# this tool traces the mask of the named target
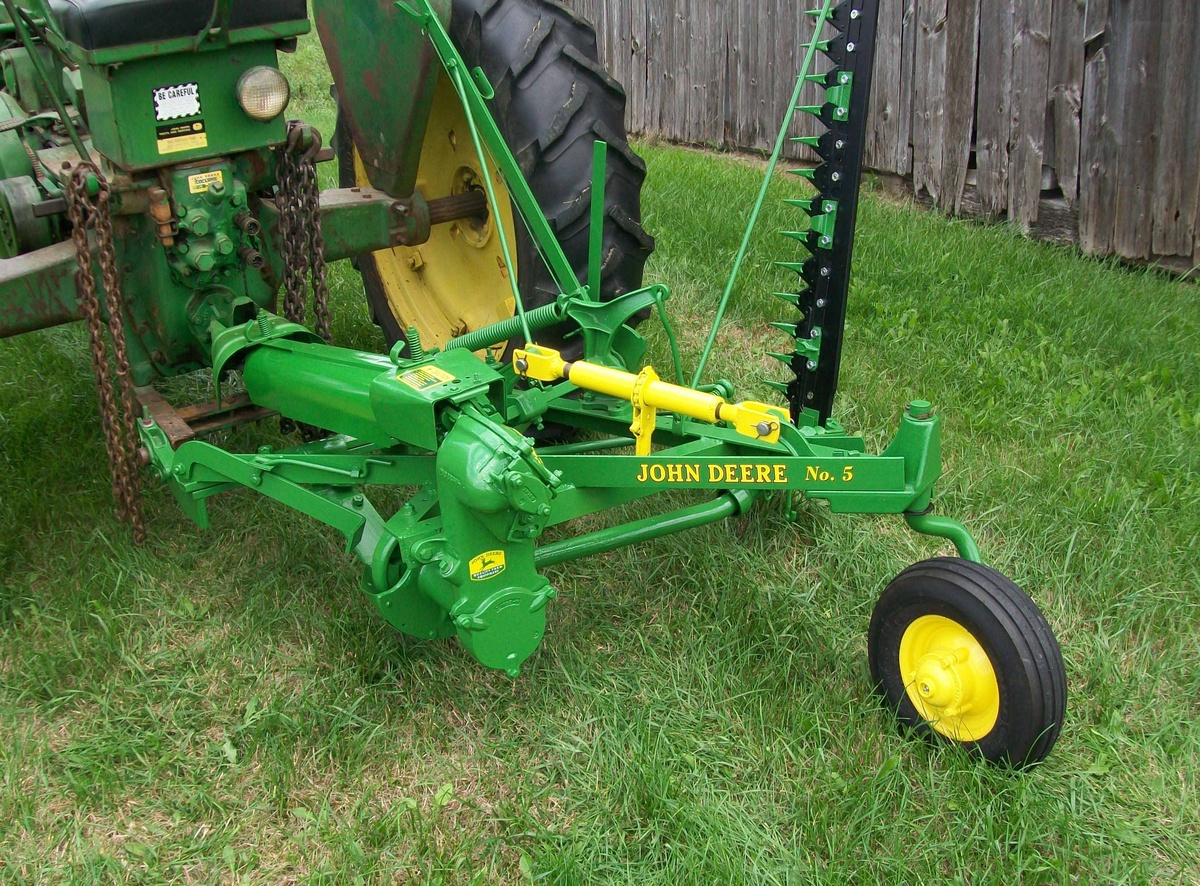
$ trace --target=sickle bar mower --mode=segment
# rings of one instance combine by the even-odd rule
[[[774,325],[790,339],[780,404],[738,400],[729,382],[701,383],[717,326],[688,386],[674,346],[675,384],[646,366],[636,323],[665,305],[667,289],[640,281],[653,240],[639,226],[642,163],[624,141],[621,90],[599,69],[591,27],[548,0],[411,0],[399,3],[314,1],[314,13],[341,103],[335,145],[343,187],[318,193],[313,172],[322,141],[311,127],[282,121],[289,91],[276,59],[310,28],[304,0],[184,5],[163,0],[4,0],[6,90],[0,94],[0,327],[10,335],[84,317],[92,340],[103,421],[124,513],[136,522],[138,478],[155,474],[194,521],[207,526],[209,498],[236,489],[251,489],[334,527],[363,564],[362,589],[388,623],[417,638],[457,637],[481,664],[513,675],[542,642],[554,589],[541,571],[548,566],[747,513],[763,495],[801,493],[841,513],[896,514],[918,532],[950,539],[960,556],[917,563],[888,586],[872,616],[868,641],[872,678],[903,724],[991,759],[1021,765],[1042,760],[1057,737],[1066,705],[1059,648],[1041,612],[1015,584],[987,567],[965,526],[930,512],[941,465],[939,419],[929,402],[909,402],[890,445],[874,455],[832,417],[846,308],[878,0],[823,1],[770,166],[779,162],[796,111],[819,117],[825,134],[801,138],[823,161],[797,173],[816,186],[812,199],[792,201],[810,223],[785,235],[790,251],[780,262],[800,283],[780,296],[795,313]],[[330,345],[325,262],[356,255],[373,313],[394,346],[387,356]],[[696,490],[696,504],[650,519],[539,544],[545,529],[667,490]],[[305,438],[298,445],[238,454],[201,439],[205,430],[275,413]],[[215,405],[174,408],[148,386],[156,377],[211,370],[223,396]],[[365,494],[374,486],[413,487],[417,492],[395,513],[380,513]],[[767,189],[765,182],[717,315],[724,315]],[[549,425],[588,434],[540,446],[526,432]],[[318,333],[303,323],[310,276]]]

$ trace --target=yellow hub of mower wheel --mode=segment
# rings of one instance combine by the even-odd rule
[[[429,242],[413,248],[403,247],[373,253],[372,258],[392,312],[402,328],[415,325],[427,347],[440,347],[456,336],[512,317],[515,307],[494,219],[497,212],[511,241],[514,229],[512,206],[498,170],[488,166],[499,206],[491,208],[487,219],[463,219],[433,227]],[[483,188],[482,173],[461,104],[444,75],[439,80],[421,155],[416,188],[429,200]],[[355,151],[355,181],[360,186],[368,186],[367,175]]]
[[[937,615],[927,615],[914,620],[903,633],[899,651],[899,663],[907,694],[917,711],[938,733],[958,741],[979,741],[992,731],[998,719],[1000,704],[999,684],[988,654],[969,630],[953,620]]]

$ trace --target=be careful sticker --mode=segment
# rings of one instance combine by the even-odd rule
[[[471,581],[484,581],[494,577],[504,572],[506,565],[505,553],[501,550],[493,550],[481,554],[471,559],[469,564],[470,572]]]
[[[198,83],[189,83],[153,89],[153,99],[155,108],[156,120],[160,122],[202,115]]]

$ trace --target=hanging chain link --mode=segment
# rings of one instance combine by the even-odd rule
[[[283,314],[288,321],[304,324],[306,305],[307,278],[311,276],[316,332],[325,342],[332,342],[329,294],[320,215],[319,196],[315,159],[322,145],[321,136],[315,129],[298,121],[289,121],[287,142],[280,151],[277,177],[280,202],[280,220],[283,258],[285,266]]]
[[[124,304],[114,245],[111,216],[111,191],[107,181],[97,165],[85,161],[74,168],[64,185],[77,261],[76,284],[81,309],[88,331],[98,395],[100,416],[112,477],[112,490],[119,518],[132,524],[135,544],[141,545],[145,540],[140,477],[137,464],[138,435],[136,425],[137,410],[124,330]],[[102,312],[94,274],[92,246],[87,233],[93,230],[106,302]],[[96,195],[89,194],[89,183],[95,183]],[[112,343],[112,366],[109,355],[109,338]],[[104,335],[106,319],[108,338]]]

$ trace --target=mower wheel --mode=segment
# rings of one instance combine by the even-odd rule
[[[1027,594],[1008,578],[985,566],[957,558],[937,558],[918,563],[903,571],[884,591],[872,615],[867,639],[871,679],[903,726],[935,740],[954,743],[989,760],[1021,768],[1044,760],[1058,737],[1066,705],[1066,678],[1060,648],[1044,616]]]
[[[491,112],[581,282],[587,278],[593,143],[599,138],[609,144],[601,296],[606,299],[641,287],[644,264],[653,249],[653,239],[642,230],[640,200],[646,165],[629,147],[624,122],[625,93],[599,64],[595,29],[565,8],[548,0],[453,0],[450,34],[469,67],[482,67],[495,92]],[[519,288],[527,310],[553,301],[559,293],[528,231],[520,222],[497,170],[488,165],[498,203],[483,216],[435,226],[429,241],[415,248],[398,247],[357,258],[373,318],[391,345],[403,338],[409,324],[417,328],[428,347],[441,347],[451,338],[513,316],[515,307],[495,224],[498,215],[512,240]],[[483,178],[462,106],[444,74],[439,79],[421,155],[417,187],[429,200],[483,188]],[[340,124],[337,142],[342,187],[367,185],[366,173],[344,125]],[[538,341],[578,358],[579,338],[563,345],[564,329],[541,332]]]

